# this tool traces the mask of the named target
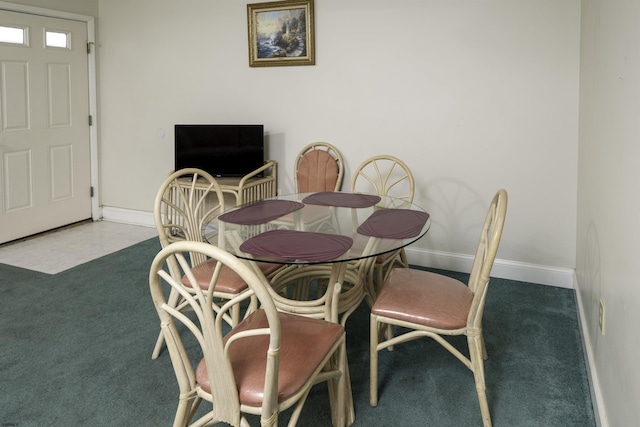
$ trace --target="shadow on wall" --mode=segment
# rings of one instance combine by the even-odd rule
[[[461,181],[449,178],[436,178],[431,179],[426,185],[416,185],[416,199],[424,209],[431,214],[431,226],[428,234],[431,241],[438,242],[438,251],[464,254],[475,254],[480,231],[482,227],[488,205],[493,194],[482,196],[468,185]],[[468,218],[473,222],[469,223],[461,222],[459,218]]]

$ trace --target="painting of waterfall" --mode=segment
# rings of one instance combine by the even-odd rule
[[[249,37],[249,63],[250,67],[269,66],[302,65],[315,65],[314,42],[314,25],[313,0],[305,0],[303,1],[285,1],[251,4],[247,5]]]

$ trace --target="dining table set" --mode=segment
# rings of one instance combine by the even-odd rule
[[[357,334],[356,341],[369,334],[369,405],[378,406],[378,352],[424,337],[437,341],[473,374],[483,426],[492,426],[484,375],[484,360],[488,357],[481,325],[491,271],[497,253],[505,221],[508,197],[505,189],[499,189],[492,198],[482,224],[479,241],[467,284],[450,276],[411,266],[405,248],[425,236],[431,225],[430,214],[412,201],[416,185],[406,164],[393,156],[375,156],[365,161],[353,174],[350,191],[340,191],[342,158],[337,157],[333,166],[330,154],[313,146],[309,154],[304,148],[296,172],[296,193],[271,197],[260,194],[246,203],[229,208],[225,206],[222,188],[214,177],[201,169],[189,168],[173,172],[159,188],[154,205],[154,217],[162,249],[155,257],[150,270],[149,285],[161,327],[151,358],[155,360],[166,346],[181,390],[174,425],[208,426],[221,421],[237,426],[250,424],[243,415],[259,415],[262,427],[277,427],[279,413],[287,411],[290,427],[297,425],[306,398],[313,386],[326,381],[333,427],[351,426],[356,420],[347,353],[362,360],[362,356],[348,351],[349,335]],[[348,320],[357,309],[369,311],[369,327],[364,329],[354,320],[347,329]],[[180,336],[185,327],[195,336],[199,349],[186,348]],[[467,336],[468,349],[462,351],[448,341],[451,336]],[[209,402],[212,410],[190,424],[201,402]],[[334,174],[338,172],[329,184],[323,179]]]
[[[224,249],[253,265],[257,262],[280,264],[280,269],[269,280],[277,303],[287,311],[340,323],[344,326],[349,317],[364,300],[371,306],[375,300],[377,291],[371,273],[377,258],[383,254],[397,252],[424,236],[430,227],[430,216],[424,209],[403,199],[380,195],[344,192],[317,192],[283,195],[232,208],[213,218],[203,226],[203,237],[208,242]],[[327,310],[317,309],[327,294],[326,289],[336,284],[340,287],[337,297],[337,316],[331,319]],[[355,420],[348,369],[347,373],[347,426]],[[257,274],[261,274],[261,268],[255,268]]]

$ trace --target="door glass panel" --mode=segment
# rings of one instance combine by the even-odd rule
[[[0,26],[0,42],[3,43],[15,44],[26,45],[27,43],[26,28],[20,27]]]
[[[67,48],[71,47],[69,41],[70,37],[69,33],[57,31],[47,30],[45,32],[45,47]]]

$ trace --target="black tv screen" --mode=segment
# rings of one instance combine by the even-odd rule
[[[175,170],[193,167],[201,169],[216,177],[241,177],[264,165],[264,125],[175,124]]]

